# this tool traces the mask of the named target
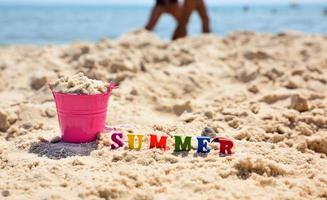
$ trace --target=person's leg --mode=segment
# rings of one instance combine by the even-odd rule
[[[196,0],[185,0],[184,3],[184,4],[181,17],[180,18],[179,23],[174,33],[173,38],[174,40],[179,38],[184,37],[187,35],[187,27],[189,20],[190,17],[193,11],[196,7]]]
[[[177,22],[179,22],[182,12],[182,7],[177,3],[172,3],[168,5],[167,8],[167,12],[172,15]]]
[[[162,6],[156,5],[151,12],[151,14],[148,22],[145,28],[147,30],[152,31],[154,28],[160,17],[164,11],[164,8]]]
[[[197,2],[196,8],[199,14],[202,21],[202,29],[203,33],[209,33],[210,31],[210,21],[207,10],[204,0],[196,0]]]

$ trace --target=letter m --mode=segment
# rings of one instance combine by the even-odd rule
[[[175,152],[184,151],[190,151],[191,149],[191,138],[193,137],[189,136],[186,136],[184,142],[182,141],[182,137],[180,136],[174,136],[175,140],[175,150],[174,150]]]
[[[151,134],[150,137],[150,149],[153,148],[158,148],[164,150],[166,150],[167,136],[161,136],[159,142],[157,136],[158,135]]]

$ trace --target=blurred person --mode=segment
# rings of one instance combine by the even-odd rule
[[[181,17],[180,18],[179,23],[174,33],[173,38],[174,39],[176,39],[187,36],[187,27],[189,20],[190,17],[193,12],[193,11],[197,11],[201,19],[202,23],[202,32],[204,33],[208,33],[211,31],[210,28],[210,21],[207,10],[204,0],[184,0],[183,8]]]
[[[151,12],[149,20],[145,28],[147,30],[151,31],[153,30],[162,14],[167,13],[173,16],[176,21],[178,22],[181,14],[181,8],[179,4],[178,0],[156,0],[156,3]]]

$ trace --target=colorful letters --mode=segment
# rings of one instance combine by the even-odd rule
[[[219,154],[233,154],[232,150],[234,146],[233,141],[227,138],[222,137],[218,137],[212,138],[208,136],[199,136],[195,139],[197,139],[197,153],[201,153],[206,154],[211,152],[209,145],[211,143],[219,143]],[[175,145],[174,152],[190,151],[192,146],[191,144],[192,138],[191,136],[186,136],[174,135]],[[150,134],[149,149],[156,148],[163,150],[168,150],[167,144],[168,136],[161,136],[159,137],[155,134]],[[127,134],[128,145],[130,150],[141,150],[143,142],[144,135],[140,134],[132,134]],[[111,149],[117,149],[124,146],[124,137],[123,131],[111,131],[111,139],[113,143],[111,145]]]

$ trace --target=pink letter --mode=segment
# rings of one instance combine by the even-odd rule
[[[111,140],[115,143],[117,144],[112,144],[111,147],[111,149],[117,149],[123,146],[123,142],[122,140],[123,136],[123,132],[121,131],[113,131],[112,135],[111,136]]]

